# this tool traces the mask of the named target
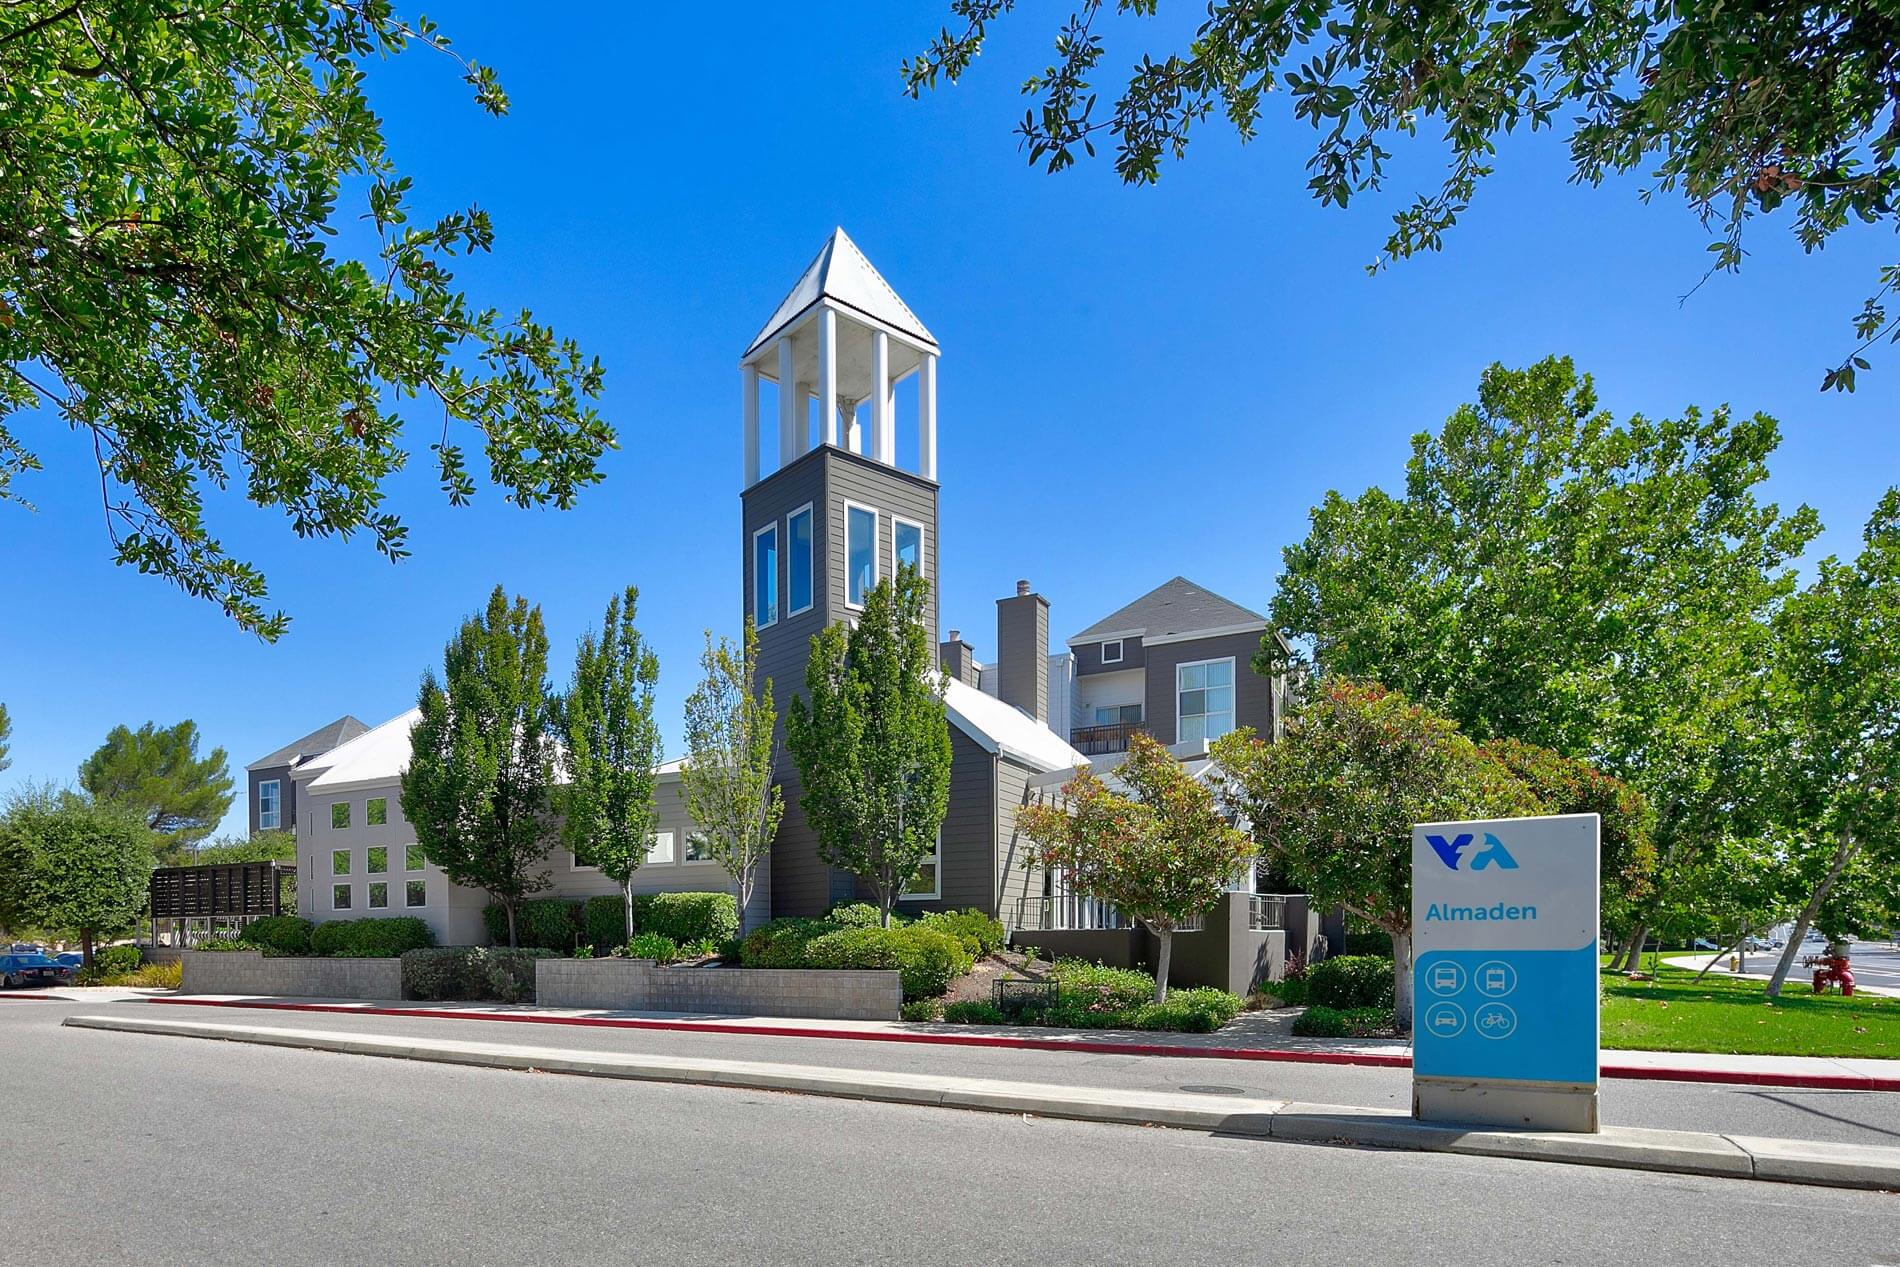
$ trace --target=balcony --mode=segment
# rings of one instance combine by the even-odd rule
[[[1070,745],[1084,755],[1097,756],[1125,752],[1128,748],[1132,734],[1146,729],[1144,723],[1127,721],[1076,727],[1071,730]]]

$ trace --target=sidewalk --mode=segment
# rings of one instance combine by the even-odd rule
[[[480,1003],[435,1004],[200,995],[164,995],[148,999],[152,1003],[290,1012],[298,1011],[691,1032],[1068,1051],[1405,1068],[1410,1066],[1410,1042],[1397,1039],[1341,1040],[1299,1038],[1289,1034],[1290,1013],[1247,1012],[1216,1034],[1192,1034],[864,1021],[814,1021],[805,1019],[631,1011],[538,1008],[533,1006]],[[1900,1060],[1605,1050],[1599,1059],[1602,1078],[1847,1090],[1900,1092]]]

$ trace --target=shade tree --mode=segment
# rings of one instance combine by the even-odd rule
[[[737,892],[742,936],[747,930],[747,915],[760,868],[775,840],[784,809],[782,789],[776,780],[778,744],[772,679],[758,677],[756,628],[748,617],[738,643],[723,637],[716,644],[709,630],[701,660],[703,676],[685,703],[686,756],[681,767],[681,785],[689,819],[695,826],[699,846],[732,877]]]

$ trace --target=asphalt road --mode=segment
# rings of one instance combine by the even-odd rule
[[[1850,949],[1850,961],[1858,988],[1872,988],[1879,992],[1900,995],[1900,950],[1885,942],[1855,942]],[[1809,991],[1813,968],[1802,966],[1801,959],[1820,954],[1822,947],[1819,943],[1810,943],[1800,948],[1784,988],[1791,991]],[[1778,950],[1749,952],[1745,961],[1745,976],[1766,979],[1772,975],[1781,954]],[[1705,953],[1692,956],[1669,956],[1670,961],[1699,969],[1708,957]],[[1728,957],[1724,956],[1716,970],[1725,973]]]
[[[1344,1149],[804,1097],[551,1076],[56,1028],[67,1007],[0,1004],[0,1053],[10,1073],[42,1072],[0,1117],[0,1265],[184,1261],[196,1264],[496,1263],[739,1264],[1236,1263],[1308,1264],[1450,1262],[1469,1267],[1640,1262],[1648,1266],[1766,1261],[1893,1262],[1900,1239],[1900,1199],[1891,1196],[1491,1159]]]

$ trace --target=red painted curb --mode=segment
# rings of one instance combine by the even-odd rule
[[[148,1003],[379,1016],[395,1016],[685,1032],[1020,1049],[1391,1068],[1410,1068],[1412,1059],[1407,1055],[1256,1048],[1216,1048],[1156,1043],[1122,1043],[1093,1040],[1067,1040],[995,1035],[930,1033],[910,1031],[850,1031],[811,1026],[771,1026],[733,1022],[685,1022],[642,1018],[570,1017],[441,1009],[154,997]],[[1677,1081],[1806,1089],[1900,1092],[1900,1079],[1840,1074],[1785,1074],[1608,1064],[1600,1066],[1601,1077],[1625,1080]]]

